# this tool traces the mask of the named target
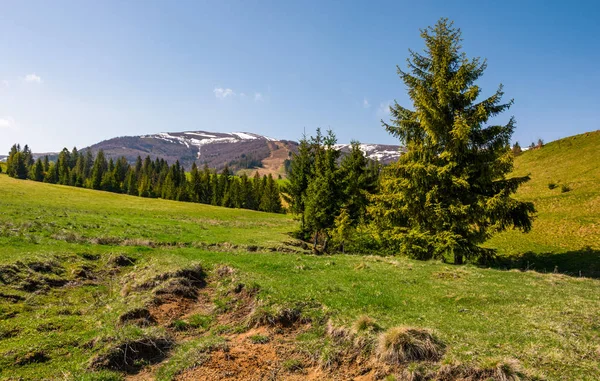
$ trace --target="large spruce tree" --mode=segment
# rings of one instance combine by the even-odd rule
[[[461,49],[461,31],[446,19],[442,19],[434,26],[421,31],[421,36],[425,41],[424,54],[411,51],[407,71],[398,68],[398,74],[406,86],[413,103],[413,108],[406,108],[396,103],[391,108],[391,123],[382,122],[387,131],[400,139],[407,151],[398,161],[385,169],[381,182],[381,193],[373,198],[372,213],[379,237],[387,244],[416,258],[453,257],[455,263],[462,263],[465,257],[471,259],[484,257],[494,253],[479,246],[494,233],[513,227],[527,231],[531,229],[534,207],[533,203],[518,201],[510,196],[530,177],[507,177],[514,165],[509,143],[516,123],[513,117],[504,125],[487,125],[490,119],[509,109],[513,101],[502,103],[502,86],[490,97],[481,100],[481,90],[475,83],[486,68],[486,61],[479,58],[468,59]]]

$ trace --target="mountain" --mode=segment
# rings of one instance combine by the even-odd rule
[[[202,131],[188,131],[184,132],[165,132],[147,135],[117,137],[100,142],[88,147],[95,155],[101,148],[107,157],[115,159],[122,156],[132,163],[139,157],[163,158],[170,163],[174,163],[177,159],[188,171],[194,162],[200,167],[205,164],[214,169],[221,170],[226,165],[236,172],[245,170],[250,174],[257,170],[261,174],[285,175],[285,162],[297,149],[298,143],[294,141],[280,140],[249,132],[236,132],[226,133]],[[360,148],[368,158],[387,164],[398,159],[402,151],[402,147],[395,145],[369,144],[361,144]],[[350,152],[351,144],[338,144],[334,146],[344,154]],[[34,153],[34,158],[41,157],[48,155],[51,160],[56,160],[58,153]],[[6,156],[0,155],[0,161],[6,161]]]
[[[258,170],[261,174],[284,174],[285,162],[297,148],[298,143],[294,141],[276,139],[258,134],[246,132],[225,133],[201,131],[188,131],[186,132],[166,132],[148,135],[119,137],[100,142],[89,147],[95,154],[98,150],[103,149],[106,155],[113,158],[124,156],[131,162],[135,161],[138,155],[143,158],[149,155],[152,159],[160,157],[172,163],[178,160],[188,170],[194,162],[199,166],[207,165],[218,170],[227,165],[234,171],[245,170]],[[400,147],[391,145],[367,144],[361,144],[361,148],[369,158],[378,160],[383,163],[388,163],[400,157]],[[349,152],[350,144],[340,144],[335,146],[343,152]]]

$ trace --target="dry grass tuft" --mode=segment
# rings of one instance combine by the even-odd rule
[[[437,361],[443,356],[445,349],[445,345],[434,335],[430,331],[426,330],[408,327],[396,327],[388,330],[380,335],[377,350],[379,359],[389,364],[398,364],[415,361]]]
[[[215,272],[219,278],[224,278],[233,275],[235,272],[236,271],[232,268],[226,265],[222,265],[215,270]]]
[[[353,328],[357,333],[364,332],[378,332],[382,329],[376,321],[372,318],[366,315],[361,315],[354,323]]]

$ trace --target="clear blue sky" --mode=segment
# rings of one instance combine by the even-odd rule
[[[35,152],[55,151],[75,145],[79,148],[116,136],[187,130],[250,131],[278,138],[299,139],[305,127],[309,134],[317,127],[333,129],[342,143],[357,139],[363,142],[398,143],[381,128],[380,119],[386,117],[385,106],[394,99],[406,106],[410,106],[403,84],[396,75],[396,64],[404,66],[409,48],[420,50],[423,46],[418,29],[434,24],[440,17],[449,17],[462,29],[466,55],[488,58],[489,68],[479,83],[488,96],[503,82],[507,99],[514,98],[516,103],[503,120],[514,114],[518,123],[514,138],[525,145],[541,137],[547,141],[600,128],[600,7],[597,2],[535,1],[359,1],[142,1],[49,1],[3,0],[0,5],[0,153],[6,153],[14,142],[29,143]]]

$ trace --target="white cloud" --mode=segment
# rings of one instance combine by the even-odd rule
[[[261,93],[256,92],[254,96],[254,100],[257,102],[261,102],[265,100],[264,99]]]
[[[7,80],[3,80],[1,81],[2,87],[9,87],[9,81]]]
[[[26,81],[24,82],[35,83],[42,83],[42,78],[34,73],[33,73],[25,76],[24,80]]]
[[[380,104],[377,111],[377,115],[380,117],[388,117],[390,114],[390,106],[392,105],[392,101],[390,100],[391,101],[381,102]]]
[[[10,117],[0,117],[0,129],[5,129],[3,128],[10,129],[16,129],[16,124],[14,119]]]
[[[363,100],[363,108],[370,108],[371,106],[369,102],[365,97]]]
[[[228,97],[232,97],[236,95],[234,91],[232,89],[226,88],[228,89],[219,88],[215,88],[213,91],[217,99],[222,99],[222,100],[227,98]]]
[[[243,98],[247,97],[246,96],[246,94],[242,92],[241,94],[240,92],[240,97]]]

